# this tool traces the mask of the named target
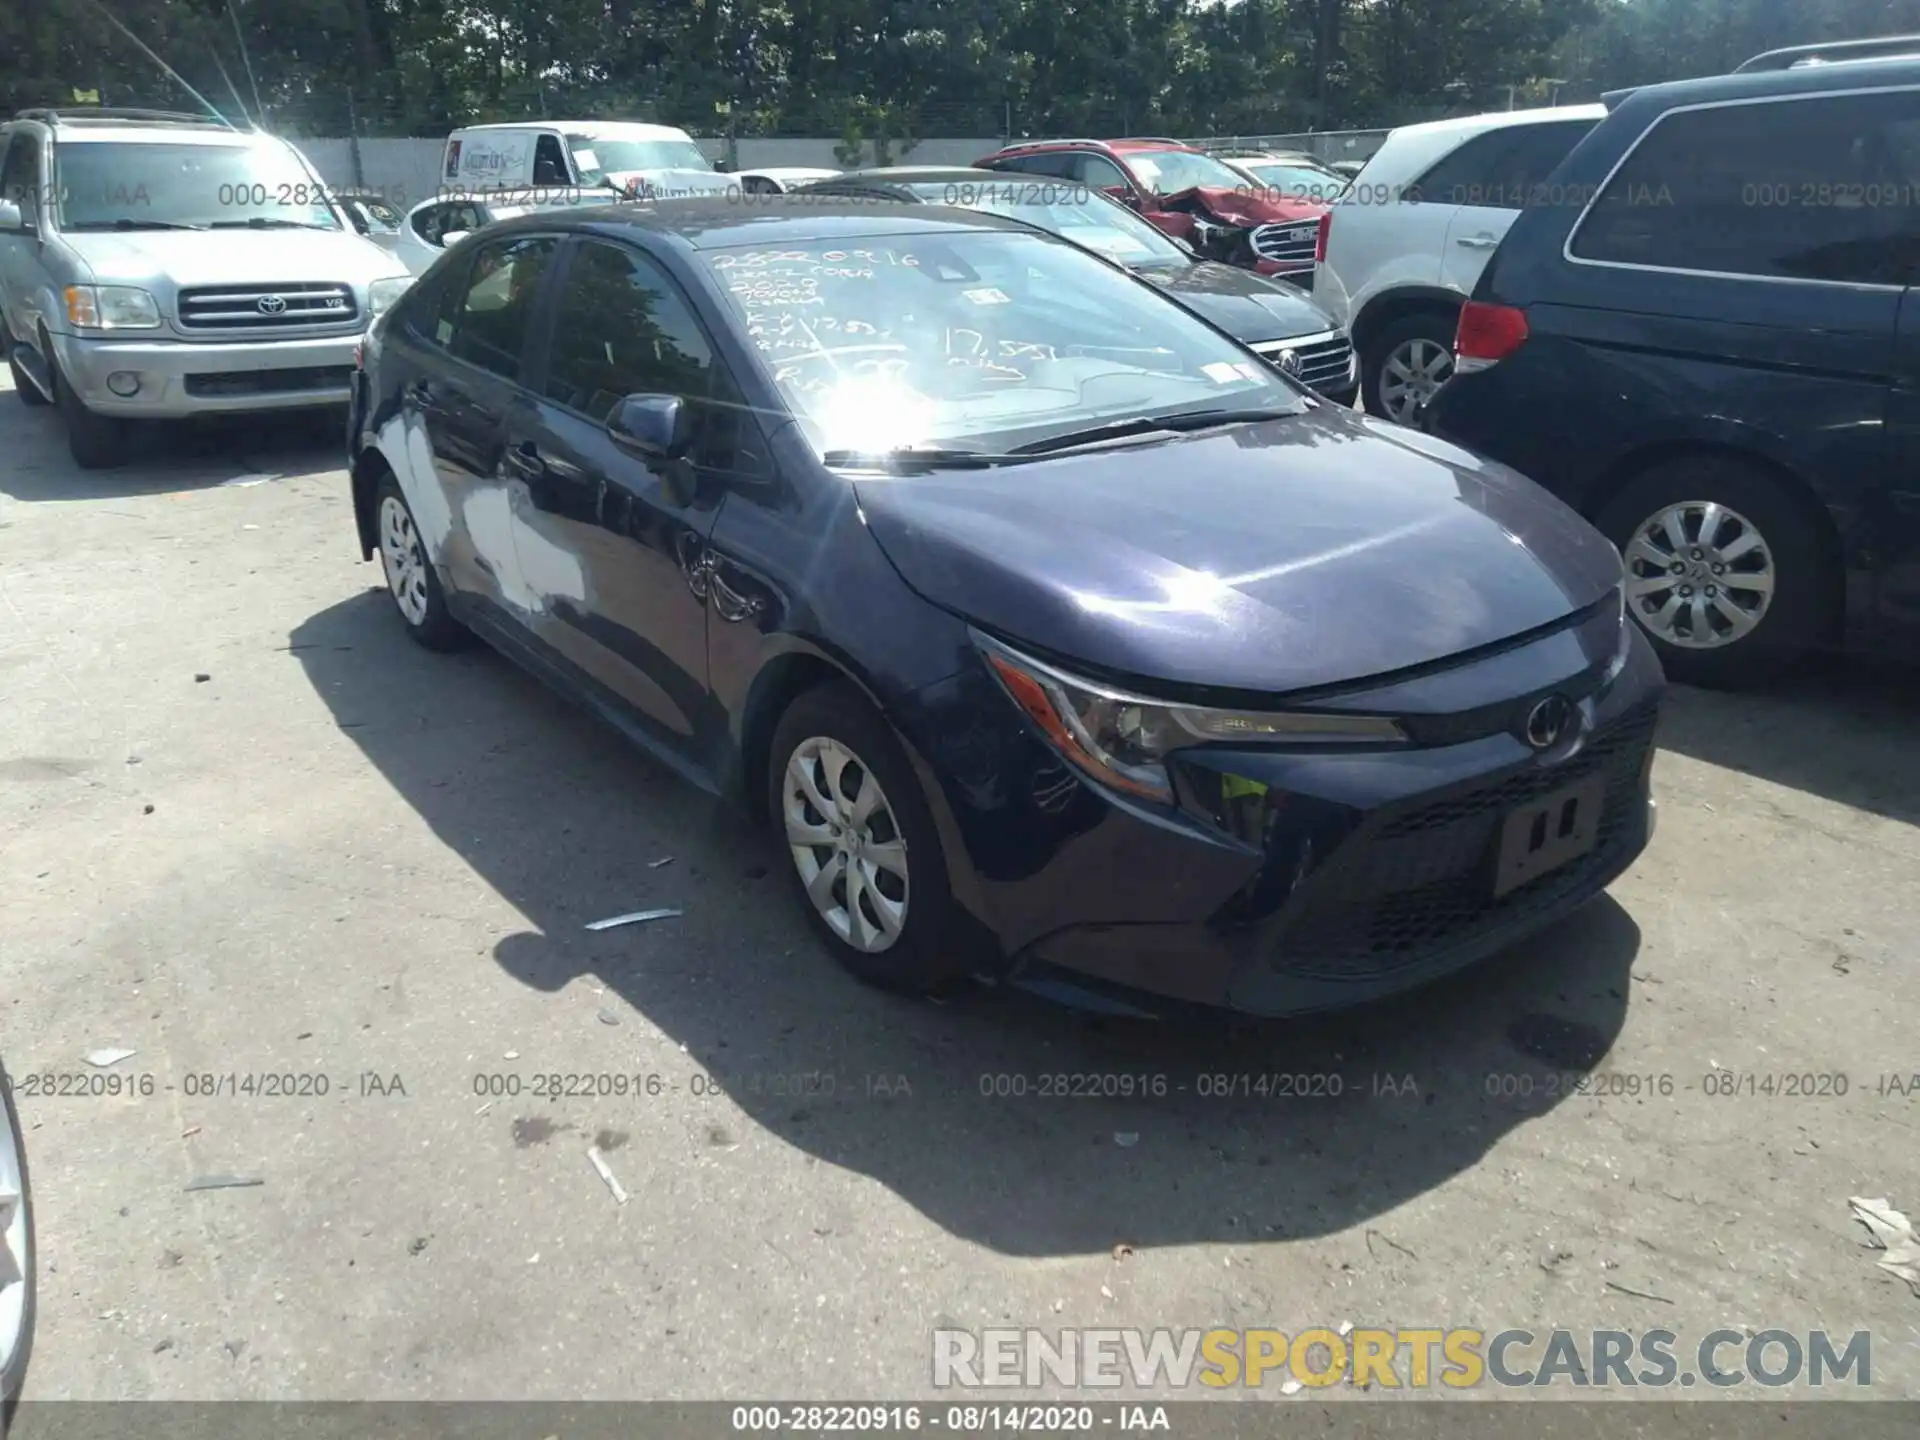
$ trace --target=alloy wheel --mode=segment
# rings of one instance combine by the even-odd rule
[[[1448,348],[1430,339],[1414,336],[1389,351],[1383,363],[1379,383],[1379,393],[1387,418],[1404,425],[1411,422],[1453,372],[1454,357]]]
[[[1712,649],[1736,643],[1750,634],[1766,614],[1774,596],[1776,576],[1771,551],[1754,523],[1727,506],[1707,501],[1686,501],[1664,507],[1636,527],[1624,551],[1628,605],[1641,624],[1661,641],[1686,649]]]
[[[380,513],[380,548],[383,566],[392,595],[408,624],[416,626],[423,624],[427,618],[429,601],[425,558],[414,523],[404,504],[396,496],[388,495],[382,502]]]
[[[4,1113],[0,1111],[0,1375],[13,1367],[25,1340],[27,1290],[32,1269],[20,1137]]]
[[[899,940],[907,915],[909,891],[908,851],[892,807],[876,775],[844,743],[822,735],[805,739],[790,753],[781,790],[784,832],[809,900],[835,935],[862,953],[886,951]]]

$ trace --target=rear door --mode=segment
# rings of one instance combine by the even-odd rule
[[[519,574],[512,538],[505,454],[509,415],[526,408],[521,383],[538,293],[559,248],[558,237],[518,235],[476,242],[473,255],[445,285],[429,339],[439,356],[402,383],[401,404],[406,429],[424,436],[425,460],[438,493],[447,538],[439,557],[448,584],[459,592],[523,617],[531,602]],[[435,524],[415,506],[423,528]]]
[[[1544,183],[1597,121],[1584,119],[1511,125],[1487,134],[1455,154],[1465,162],[1447,167],[1441,181],[1455,207],[1450,215],[1441,264],[1441,284],[1463,295],[1470,295],[1492,254],[1524,205],[1555,202]]]
[[[535,635],[549,650],[617,696],[665,746],[704,769],[709,748],[724,732],[707,698],[708,540],[732,474],[763,461],[764,444],[683,290],[650,255],[625,244],[594,237],[571,246],[557,296],[534,408],[515,418],[508,435],[516,540],[522,571],[534,595]],[[633,394],[676,395],[693,414],[695,491],[689,501],[673,497],[661,475],[612,440],[603,425],[618,400]]]

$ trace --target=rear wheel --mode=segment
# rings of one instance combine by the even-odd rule
[[[1775,673],[1802,657],[1821,640],[1825,617],[1826,557],[1815,526],[1778,477],[1735,456],[1701,455],[1661,462],[1641,474],[1603,509],[1596,524],[1621,550],[1626,569],[1627,609],[1651,639],[1669,676],[1704,685],[1745,685]]]
[[[458,649],[468,641],[471,633],[450,614],[440,582],[428,557],[410,509],[395,477],[390,473],[382,477],[375,496],[376,529],[382,566],[391,596],[411,637],[426,648],[443,651]]]
[[[36,1306],[33,1221],[24,1144],[9,1078],[0,1071],[0,1189],[0,1433],[4,1432],[23,1383],[32,1345]]]
[[[776,728],[769,765],[771,814],[790,857],[791,884],[813,928],[844,967],[871,984],[907,993],[924,993],[964,974],[969,968],[949,924],[955,910],[937,831],[907,754],[883,717],[851,686],[837,682],[805,692],[794,700]]]
[[[1408,425],[1415,424],[1419,412],[1454,371],[1453,343],[1457,317],[1437,311],[1423,311],[1392,322],[1371,338],[1362,351],[1362,391],[1367,413]]]

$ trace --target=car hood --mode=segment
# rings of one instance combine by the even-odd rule
[[[238,230],[230,231],[147,231],[62,233],[61,244],[79,256],[91,270],[96,283],[150,287],[159,280],[178,287],[256,282],[334,281],[364,286],[372,280],[406,273],[405,267],[391,254],[352,231]]]
[[[1163,204],[1172,210],[1195,210],[1213,215],[1226,224],[1247,228],[1259,225],[1317,219],[1328,207],[1310,201],[1291,199],[1253,188],[1250,181],[1248,189],[1196,187],[1165,197]]]
[[[1164,289],[1222,329],[1246,343],[1254,344],[1334,331],[1339,325],[1328,313],[1297,287],[1280,285],[1240,267],[1213,262],[1204,262],[1180,268],[1158,270],[1140,269],[1137,274]]]
[[[1437,661],[1552,623],[1603,598],[1622,576],[1619,558],[1607,541],[1571,509],[1516,473],[1426,435],[1320,406],[1297,417],[989,470],[858,480],[861,515],[908,585],[927,600],[1013,641],[1117,678],[1275,694],[1358,681]]]

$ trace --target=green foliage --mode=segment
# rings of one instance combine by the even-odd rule
[[[1920,30],[1920,0],[231,0],[6,0],[0,7],[0,113],[97,89],[106,103],[193,107],[200,103],[106,18],[110,13],[220,110],[264,107],[267,123],[291,134],[440,135],[461,122],[553,115],[654,118],[704,133],[836,135],[863,160],[902,158],[916,135],[1240,134],[1395,124],[1439,114],[1591,96],[1606,88],[1723,69],[1766,47],[1824,38]]]

